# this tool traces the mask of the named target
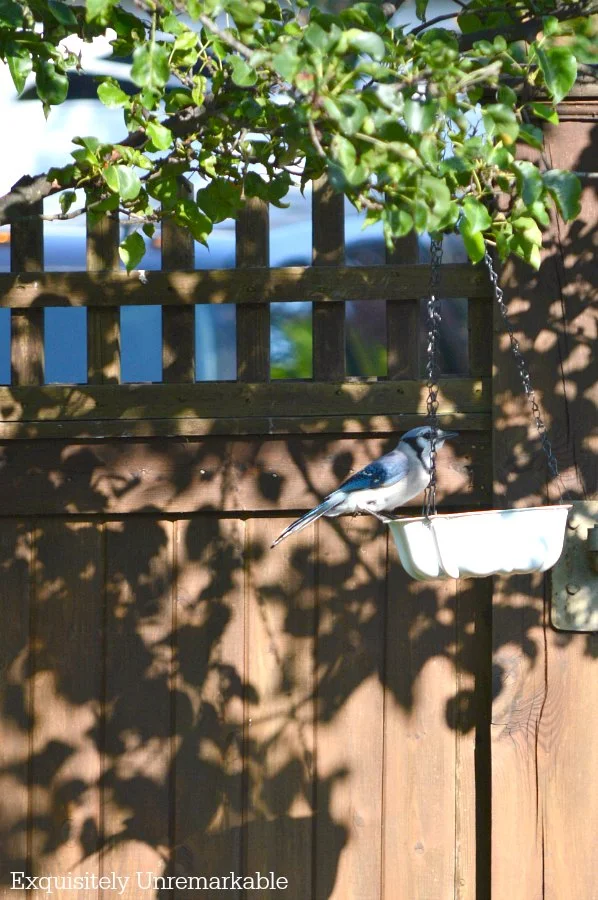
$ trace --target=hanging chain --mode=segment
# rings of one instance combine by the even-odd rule
[[[431,258],[431,265],[428,297],[426,326],[427,330],[427,357],[426,372],[428,393],[427,402],[427,410],[430,429],[430,463],[429,467],[430,479],[424,494],[422,514],[427,517],[436,513],[436,462],[438,431],[438,398],[440,370],[438,355],[438,350],[441,316],[441,305],[437,295],[440,279],[443,250],[442,240],[432,239],[430,244]]]
[[[548,434],[531,382],[530,375],[518,341],[514,334],[513,328],[508,315],[508,311],[504,299],[504,294],[498,283],[498,275],[493,266],[492,259],[487,249],[484,258],[493,287],[493,292],[502,316],[509,338],[511,347],[519,373],[523,388],[531,408],[535,423],[547,461],[548,468],[553,478],[558,479],[559,475],[558,465]]]

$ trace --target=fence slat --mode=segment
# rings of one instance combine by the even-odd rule
[[[419,297],[412,300],[398,302],[394,300],[387,300],[386,307],[387,331],[387,375],[389,379],[418,378],[418,365]],[[391,264],[411,264],[419,262],[419,255],[417,234],[413,231],[408,235],[396,241],[392,250],[386,250],[386,263]]]
[[[11,382],[17,385],[36,385],[43,384],[44,357],[44,310],[39,308],[24,310],[13,310],[11,316]],[[40,217],[43,212],[43,200],[29,206],[20,206],[15,212],[15,218],[11,225],[11,273],[42,271],[44,265],[43,222]]]
[[[120,314],[118,305],[104,308],[89,308],[87,315],[87,349],[88,383],[93,384],[120,382]],[[86,250],[87,268],[88,272],[107,271],[117,271],[119,267],[118,245],[119,241],[119,218],[107,216],[96,222],[87,221],[87,241]]]
[[[239,381],[250,382],[264,382],[270,379],[270,319],[269,308],[266,304],[248,303],[238,307],[236,313],[237,377]],[[269,209],[266,203],[257,198],[250,198],[236,219],[236,267],[260,266],[267,267],[269,263]]]
[[[162,307],[163,381],[171,383],[195,382],[195,311],[193,306]],[[170,220],[165,220],[162,225],[162,268],[168,270],[179,270],[192,269],[194,265],[194,240],[190,231],[175,224]],[[181,179],[179,183],[179,197],[184,198],[193,198],[193,187],[187,179]]]
[[[312,260],[314,266],[335,266],[342,265],[344,261],[344,196],[334,192],[328,181],[327,176],[323,176],[313,185],[312,204],[312,239],[313,243]],[[343,380],[345,373],[345,301],[331,302],[313,302],[313,377],[315,381],[336,381]]]
[[[468,300],[468,340],[469,370],[471,375],[490,375],[492,368],[492,360],[490,351],[493,339],[493,318],[487,301],[483,301],[478,298]]]

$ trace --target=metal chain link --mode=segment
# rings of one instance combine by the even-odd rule
[[[535,423],[547,461],[548,468],[553,478],[559,479],[558,464],[552,448],[531,381],[529,372],[518,341],[514,334],[504,299],[504,294],[498,283],[498,275],[493,266],[492,259],[487,249],[484,258],[493,287],[493,292],[502,316],[503,321],[509,337],[511,347],[519,373],[523,388],[531,408]]]
[[[438,348],[441,318],[441,305],[437,295],[440,279],[443,250],[442,239],[438,240],[432,239],[430,244],[431,260],[430,278],[427,305],[427,317],[426,321],[427,335],[427,357],[426,372],[428,393],[427,402],[428,421],[430,426],[430,479],[424,494],[422,514],[427,517],[436,513],[436,488],[437,484],[436,463],[438,432],[438,398],[440,370],[438,355]]]

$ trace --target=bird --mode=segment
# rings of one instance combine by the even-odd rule
[[[426,488],[430,480],[432,431],[430,425],[415,427],[404,434],[395,448],[352,475],[318,505],[288,526],[272,544],[272,548],[291,535],[300,531],[323,516],[334,517],[349,513],[370,513],[384,522],[392,521],[392,516],[384,515],[404,504]],[[457,433],[436,429],[436,449],[441,448],[446,440],[457,437]]]

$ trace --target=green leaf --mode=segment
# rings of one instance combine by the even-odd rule
[[[212,230],[212,221],[200,210],[195,202],[189,199],[179,199],[175,205],[175,221],[180,225],[189,229],[195,240],[207,246],[207,238]]]
[[[581,185],[579,179],[571,172],[555,169],[544,173],[542,177],[545,186],[555,201],[562,216],[567,221],[577,217],[581,210]]]
[[[349,29],[345,34],[345,39],[349,48],[361,53],[369,54],[375,61],[381,61],[385,55],[385,47],[384,42],[380,36],[372,32],[368,32],[357,29]]]
[[[131,78],[138,86],[146,88],[162,88],[168,80],[170,74],[169,59],[169,53],[166,47],[150,41],[136,48],[133,54],[133,64],[131,70]]]
[[[77,20],[72,10],[65,3],[60,0],[48,0],[48,9],[59,23],[69,27],[77,24]]]
[[[428,3],[428,0],[416,0],[416,15],[421,21],[425,20]]]
[[[173,113],[188,106],[194,105],[194,99],[191,92],[185,88],[176,88],[166,94],[165,103],[165,111],[168,113]]]
[[[173,141],[173,135],[169,128],[156,121],[152,121],[147,124],[146,131],[151,140],[152,143],[157,150],[165,150],[169,148]]]
[[[13,0],[0,0],[0,25],[11,27],[20,27],[23,23],[23,11],[21,5]]]
[[[106,22],[113,8],[119,0],[86,0],[86,20],[89,22],[99,20],[102,22]]]
[[[403,116],[408,127],[413,132],[420,133],[428,130],[435,123],[437,115],[437,107],[435,103],[425,103],[410,99],[407,99],[404,105]]]
[[[478,263],[484,258],[486,246],[482,233],[479,231],[472,233],[467,218],[462,218],[459,224],[459,228],[464,244],[466,250],[470,259],[474,263]]]
[[[492,224],[492,220],[485,206],[478,199],[471,197],[466,197],[463,202],[463,213],[467,222],[467,231],[472,236],[480,232],[487,230]]]
[[[538,150],[542,150],[544,146],[543,133],[541,129],[535,126],[527,124],[524,124],[520,126],[518,138],[520,140]]]
[[[543,193],[544,187],[541,175],[537,167],[532,163],[528,161],[515,161],[513,165],[517,177],[520,194],[523,201],[526,206],[531,206]]]
[[[241,186],[221,178],[213,180],[207,187],[198,190],[196,197],[196,202],[212,221],[214,223],[218,223],[235,216],[241,205]]]
[[[36,81],[36,87],[38,95],[42,102],[48,106],[61,104],[66,99],[68,92],[68,78],[62,73],[57,71],[54,62],[49,60],[46,60],[37,62]]]
[[[257,72],[250,66],[246,60],[239,56],[230,54],[225,58],[232,70],[232,79],[233,83],[240,87],[247,87],[255,85],[257,81]]]
[[[550,219],[543,200],[537,200],[528,207],[529,212],[533,217],[541,226],[546,227],[550,224]]]
[[[341,190],[348,186],[357,186],[364,182],[367,173],[365,168],[357,163],[356,150],[353,144],[347,139],[340,135],[335,135],[331,143],[331,149],[333,161],[329,163],[329,171],[332,184],[337,190]]]
[[[552,96],[555,103],[560,103],[564,97],[568,94],[576,80],[577,74],[577,62],[572,50],[565,46],[557,46],[545,48],[534,44],[539,65],[543,75],[546,86]]]
[[[275,71],[286,81],[291,82],[297,73],[301,65],[301,61],[294,46],[286,44],[281,51],[273,57],[273,66]]]
[[[413,227],[413,218],[406,210],[388,207],[383,211],[384,225],[384,234],[387,245],[392,246],[392,242],[410,232]]]
[[[465,12],[458,16],[457,22],[461,31],[463,34],[474,33],[483,29],[481,20],[475,13]]]
[[[311,22],[308,26],[304,33],[304,40],[312,49],[321,51],[323,54],[327,51],[331,43],[330,36],[320,25],[315,22]]]
[[[541,261],[540,247],[533,241],[528,238],[524,235],[519,233],[514,233],[510,239],[509,244],[509,250],[526,261],[535,269],[539,269]]]
[[[535,116],[555,125],[559,123],[559,118],[556,110],[544,103],[536,102],[532,102],[528,105]]]
[[[28,51],[23,51],[20,47],[15,55],[7,55],[7,63],[16,91],[20,95],[24,89],[27,78],[32,70],[32,62]]]
[[[519,131],[519,127],[515,113],[512,109],[503,104],[491,104],[483,109],[483,121],[486,132],[489,137],[498,136],[506,146],[511,145],[516,141]]]
[[[154,178],[148,180],[147,185],[147,189],[149,194],[160,202],[162,209],[171,209],[179,198],[178,186],[176,178],[172,177],[168,177],[160,179]]]
[[[119,254],[121,259],[125,265],[128,273],[137,266],[145,254],[146,246],[142,236],[138,232],[134,232],[125,238],[120,245],[119,250]]]
[[[100,84],[97,91],[98,97],[103,104],[109,108],[121,107],[129,103],[129,96],[123,91],[115,80],[109,79]]]
[[[123,201],[134,200],[139,194],[141,187],[139,176],[133,170],[127,166],[112,164],[102,171],[102,175],[108,186],[113,192],[119,194]]]
[[[327,97],[323,99],[323,105],[329,116],[338,122],[342,130],[347,134],[352,135],[359,131],[368,112],[366,105],[358,98],[350,94],[346,94],[334,99]]]
[[[66,191],[61,194],[59,199],[62,215],[66,214],[76,199],[76,195],[75,191]]]
[[[497,98],[499,103],[512,107],[517,107],[518,99],[517,95],[513,89],[505,85],[501,85],[497,92]]]

